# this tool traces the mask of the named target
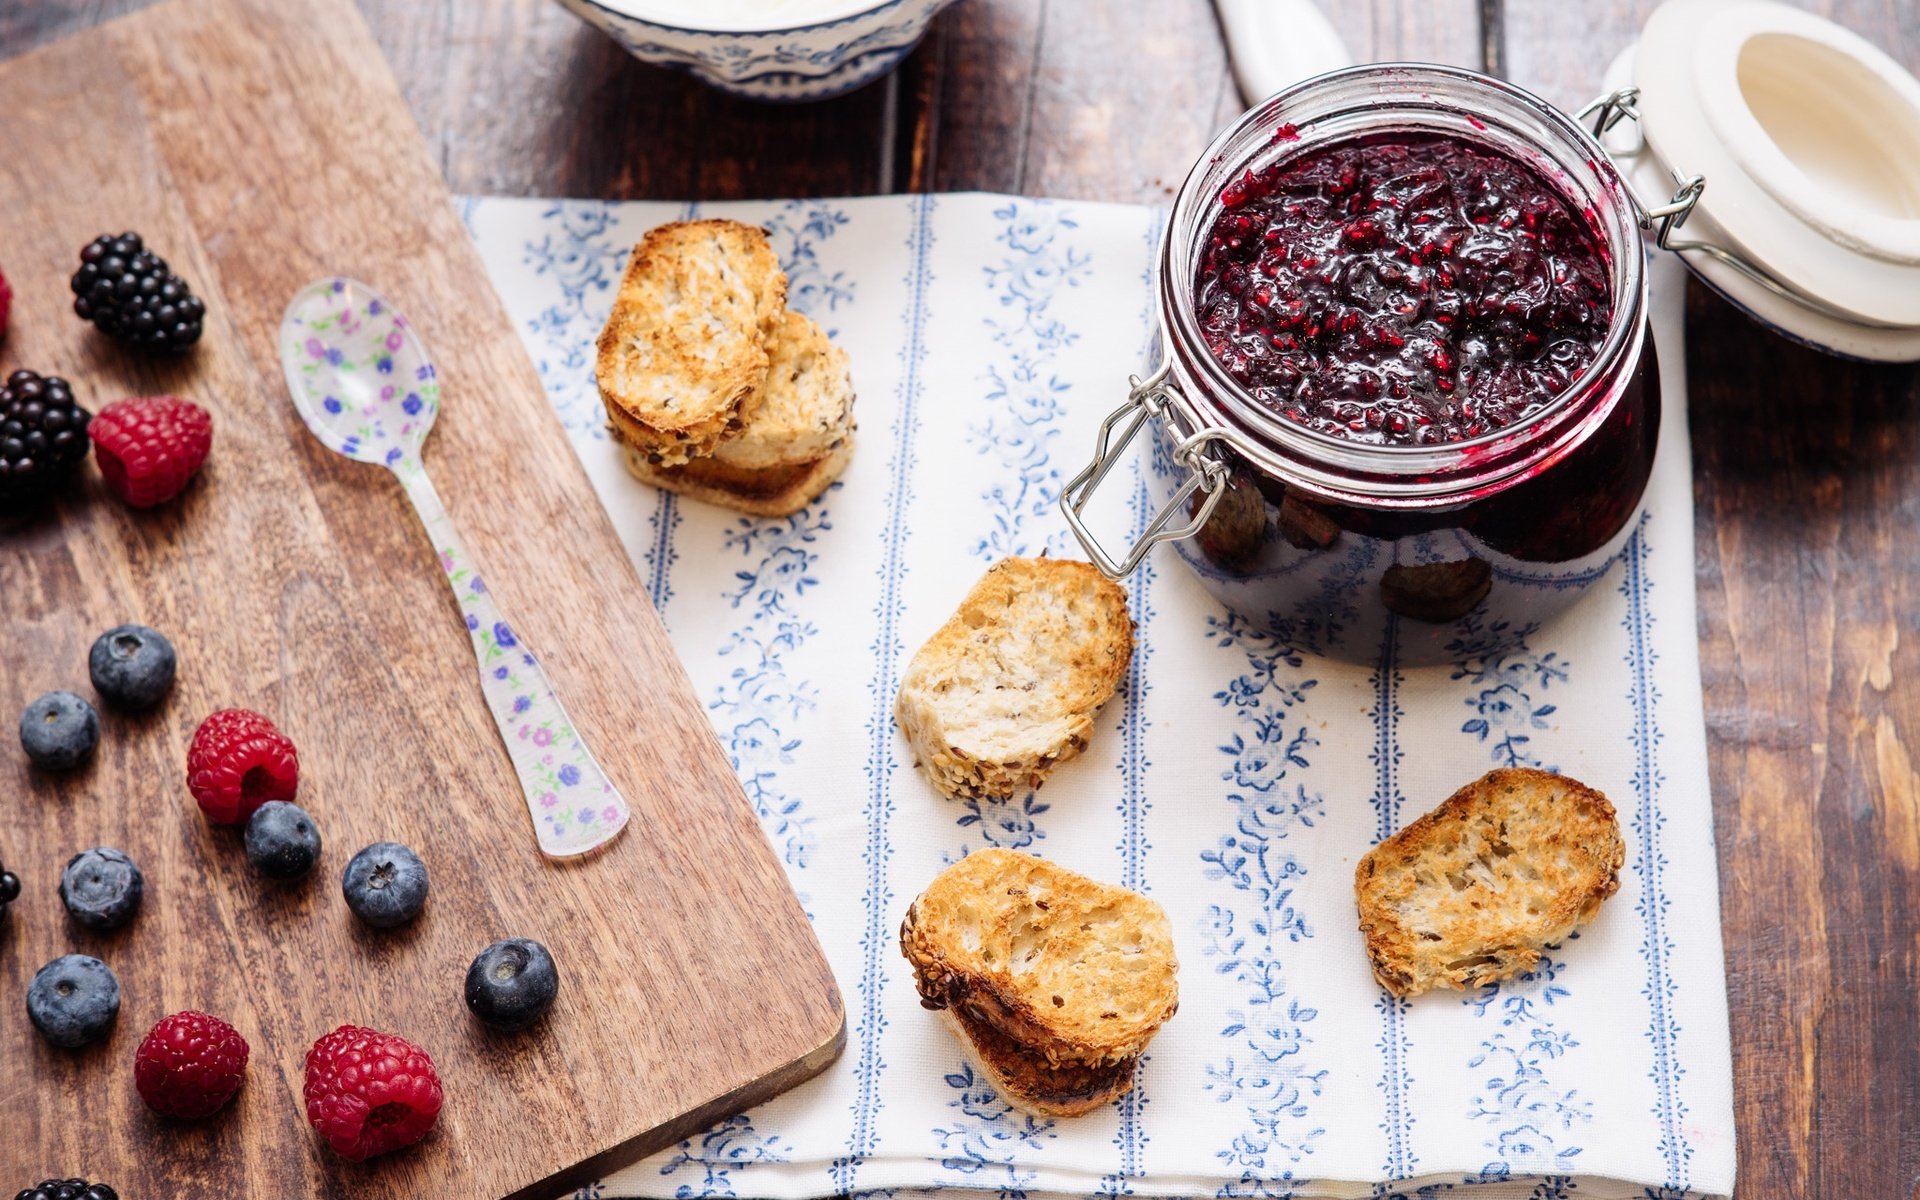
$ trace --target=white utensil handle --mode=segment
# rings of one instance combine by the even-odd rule
[[[1313,0],[1215,0],[1226,37],[1235,74],[1245,101],[1251,106],[1305,78],[1352,65],[1354,59],[1343,41]]]
[[[611,841],[628,822],[629,808],[579,736],[522,633],[510,627],[476,568],[419,460],[402,460],[393,467],[427,532],[466,623],[478,665],[481,688],[520,781],[541,852],[555,858],[578,856]]]

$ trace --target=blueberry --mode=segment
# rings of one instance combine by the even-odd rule
[[[517,1031],[531,1026],[554,1004],[560,979],[553,958],[543,944],[526,938],[511,938],[493,942],[474,959],[465,978],[465,1000],[471,1012],[484,1023],[500,1030]]]
[[[126,624],[107,631],[94,642],[89,655],[89,671],[94,688],[108,702],[126,709],[147,709],[158,703],[170,690],[175,676],[176,654],[169,640],[157,631],[139,624]]]
[[[381,842],[368,846],[355,855],[345,869],[342,885],[346,901],[353,912],[369,925],[383,929],[397,928],[418,916],[427,898],[429,882],[427,869],[413,850],[399,843]]]
[[[33,1025],[52,1045],[74,1049],[103,1037],[112,1026],[120,1008],[121,990],[113,971],[98,959],[86,955],[70,954],[51,960],[34,975],[27,992],[27,1012]]]
[[[311,870],[321,851],[322,841],[317,827],[309,815],[297,805],[283,801],[268,801],[255,810],[247,825],[244,840],[247,857],[255,869],[273,880],[289,880],[303,876]]]
[[[59,886],[60,896],[69,913],[78,924],[97,932],[111,931],[126,924],[137,913],[143,894],[143,877],[134,861],[120,850],[109,847],[98,847],[78,853],[66,864]]]
[[[87,759],[97,744],[99,728],[97,714],[88,702],[71,692],[55,691],[43,695],[27,706],[20,719],[19,730],[21,743],[29,759],[38,766],[53,770],[71,769]]]

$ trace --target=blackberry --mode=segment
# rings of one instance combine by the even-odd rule
[[[6,907],[19,897],[21,884],[16,874],[8,870],[0,869],[0,911],[4,911]]]
[[[30,370],[15,370],[0,387],[0,504],[42,496],[62,481],[86,455],[90,446],[87,430],[92,415],[75,403],[69,384],[59,376],[42,376]]]
[[[116,236],[103,234],[80,251],[81,267],[70,280],[76,313],[116,340],[134,347],[165,352],[183,350],[199,340],[203,329],[204,305],[185,281],[171,271],[165,261],[145,248],[138,233],[126,232]]]
[[[105,1183],[92,1183],[80,1178],[70,1178],[63,1180],[48,1180],[17,1193],[15,1200],[119,1200],[117,1191]]]

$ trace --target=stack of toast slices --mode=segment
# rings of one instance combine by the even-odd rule
[[[1158,903],[1124,888],[1103,884],[1037,857],[993,847],[971,853],[938,876],[910,907],[899,932],[903,952],[912,965],[922,1006],[938,1011],[1003,1101],[1045,1118],[1080,1116],[1130,1091],[1144,1049],[1178,1005],[1177,965],[1168,918]]]
[[[847,356],[811,318],[786,308],[787,281],[763,229],[728,219],[666,224],[647,233],[630,257],[612,312],[597,341],[596,378],[610,427],[631,473],[646,483],[758,516],[787,516],[820,495],[843,472],[852,454],[854,389]]]

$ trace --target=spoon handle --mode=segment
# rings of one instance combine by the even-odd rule
[[[553,858],[576,856],[595,849],[616,837],[629,819],[629,809],[572,724],[532,650],[509,625],[471,559],[419,459],[404,459],[392,465],[428,534],[461,611],[476,657],[482,691],[521,783],[541,852]]]

